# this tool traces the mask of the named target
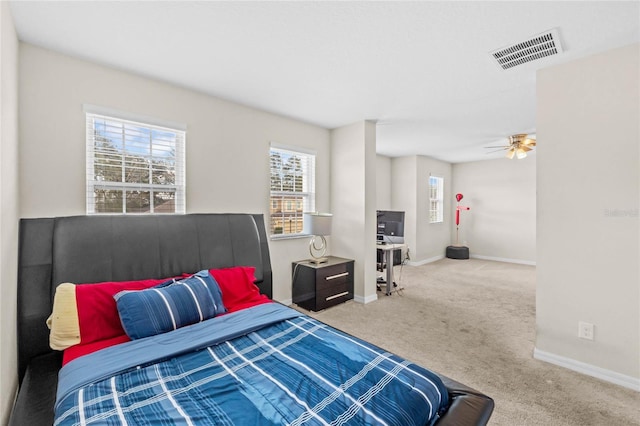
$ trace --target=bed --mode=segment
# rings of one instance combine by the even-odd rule
[[[80,216],[20,220],[18,287],[18,368],[19,388],[9,425],[132,424],[257,424],[311,424],[486,425],[495,405],[490,397],[324,324],[300,312],[270,300],[272,296],[272,269],[263,215],[257,214],[193,214],[160,216]],[[99,307],[76,309],[76,333],[56,340],[47,325],[62,324],[63,315],[52,315],[52,308],[61,304],[64,287],[78,300],[98,300],[96,288],[108,288],[121,289],[111,295],[125,335],[90,341],[85,330],[99,334],[110,327],[100,325]],[[172,306],[198,306],[197,310],[177,308],[179,313],[155,317],[154,309],[175,302]],[[135,282],[138,287],[118,287],[123,282]],[[51,344],[64,346],[64,351],[51,349]]]

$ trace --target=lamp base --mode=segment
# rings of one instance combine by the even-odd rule
[[[324,263],[328,262],[328,258],[324,257],[326,250],[326,240],[324,236],[319,236],[320,246],[316,246],[318,236],[312,236],[309,245],[309,249],[311,257],[310,262],[312,264],[317,264]]]

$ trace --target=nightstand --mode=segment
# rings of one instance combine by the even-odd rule
[[[292,262],[292,286],[293,302],[305,309],[313,311],[321,310],[349,300],[353,299],[354,285],[353,275],[354,269],[354,260],[330,256],[327,263],[314,264],[307,260]]]

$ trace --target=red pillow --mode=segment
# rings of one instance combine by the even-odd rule
[[[80,333],[81,339],[79,344],[85,344],[111,338],[125,334],[120,321],[115,300],[112,296],[123,290],[139,290],[151,287],[166,281],[168,279],[145,279],[147,280],[112,282],[106,282],[94,284],[82,284],[76,286],[76,300]]]
[[[77,358],[105,348],[129,341],[131,340],[125,333],[119,336],[86,344],[78,344],[70,347],[64,350],[62,365],[64,365]]]
[[[64,350],[63,365],[79,357],[107,347],[126,342],[130,340],[122,328],[113,295],[123,290],[140,290],[151,287],[166,281],[167,279],[158,280],[151,279],[146,280],[123,282],[108,282],[96,284],[85,284],[76,286],[76,298],[81,336],[81,343]],[[210,272],[217,282],[222,292],[223,302],[229,313],[253,306],[271,302],[267,296],[260,293],[258,288],[255,284],[254,267],[233,267],[221,269],[211,269]],[[188,277],[193,274],[183,274]]]
[[[271,300],[265,295],[261,294],[258,288],[255,284],[254,267],[241,266],[221,269],[210,269],[209,271],[217,282],[222,292],[223,303],[229,312],[233,312],[253,306],[271,302]]]

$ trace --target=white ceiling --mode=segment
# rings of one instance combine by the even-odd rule
[[[487,154],[486,146],[506,143],[506,136],[516,133],[535,133],[536,70],[591,54],[640,41],[640,1],[560,2],[482,2],[238,2],[146,1],[104,2],[12,1],[11,8],[18,35],[21,41],[158,79],[240,103],[330,128],[365,120],[377,120],[377,153],[388,156],[425,155],[454,163],[500,157],[503,153]],[[493,62],[488,52],[529,38],[557,27],[565,53],[504,71]]]

